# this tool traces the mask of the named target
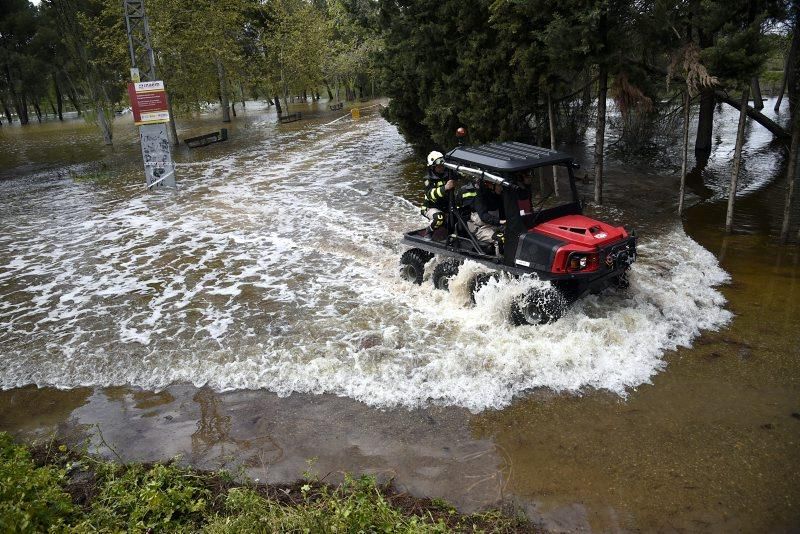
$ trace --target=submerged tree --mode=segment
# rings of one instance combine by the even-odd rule
[[[71,80],[80,93],[89,101],[90,106],[85,117],[98,127],[106,144],[112,144],[113,133],[112,129],[115,103],[122,99],[125,80],[123,66],[127,64],[124,43],[117,35],[124,35],[123,22],[109,6],[101,0],[45,0],[42,5],[44,9],[50,11],[58,26],[64,51],[76,73]]]
[[[4,14],[0,19],[0,93],[8,122],[12,121],[10,109],[14,109],[21,124],[28,124],[28,106],[41,90],[41,82],[38,62],[29,45],[36,33],[37,15],[35,7],[26,0],[3,0],[0,4],[0,9]]]
[[[700,51],[698,46],[690,40],[674,55],[670,64],[667,79],[668,87],[671,79],[680,73],[685,82],[683,105],[683,141],[681,171],[681,179],[679,193],[678,214],[682,216],[684,207],[685,185],[688,163],[689,126],[691,112],[691,101],[704,89],[713,89],[719,82],[717,78],[710,75],[700,59]]]

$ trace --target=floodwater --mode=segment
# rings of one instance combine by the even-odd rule
[[[421,166],[397,132],[367,103],[358,122],[309,105],[307,121],[277,126],[274,111],[254,102],[229,126],[231,141],[177,154],[180,187],[175,191],[144,192],[134,129],[128,117],[117,120],[115,148],[102,147],[91,129],[78,121],[2,128],[0,244],[0,429],[35,437],[55,431],[78,441],[88,435],[105,455],[110,444],[126,459],[154,460],[176,456],[204,468],[245,469],[248,475],[271,481],[295,480],[309,466],[317,473],[373,472],[416,494],[443,497],[469,510],[511,499],[541,526],[553,530],[788,530],[800,522],[800,424],[798,247],[779,247],[774,236],[782,209],[784,154],[757,124],[749,126],[734,236],[721,233],[737,114],[719,113],[713,157],[689,181],[690,208],[683,225],[674,216],[679,161],[652,166],[610,160],[605,206],[593,210],[599,217],[636,227],[641,241],[629,291],[586,298],[553,326],[511,328],[506,317],[509,300],[536,282],[502,280],[485,287],[471,307],[466,290],[469,267],[448,294],[397,279],[401,232],[424,224],[413,204],[419,198]],[[220,128],[209,115],[183,122],[181,138]],[[592,147],[563,147],[589,165]],[[588,198],[591,183],[580,184]]]

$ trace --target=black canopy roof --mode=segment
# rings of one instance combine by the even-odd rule
[[[458,164],[478,166],[486,170],[490,169],[499,171],[514,172],[543,166],[547,166],[573,161],[572,157],[565,153],[517,142],[502,142],[469,147],[465,146],[458,147],[449,152],[446,157],[447,161]]]

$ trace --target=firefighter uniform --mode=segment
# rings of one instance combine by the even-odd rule
[[[492,184],[486,184],[481,187],[463,188],[459,196],[463,199],[461,205],[471,211],[467,225],[469,230],[483,246],[489,245],[497,241],[502,229],[500,221],[505,219],[504,206],[502,196],[494,191]]]
[[[425,182],[425,189],[424,202],[422,210],[423,214],[431,221],[429,228],[431,232],[441,227],[445,221],[445,214],[448,209],[448,201],[447,192],[445,186],[448,181],[456,177],[447,169],[441,174],[437,174],[432,168],[428,168],[428,173]]]

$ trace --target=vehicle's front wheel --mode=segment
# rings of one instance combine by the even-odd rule
[[[436,266],[432,275],[433,286],[437,289],[448,291],[450,282],[458,273],[461,263],[460,261],[451,258],[443,261]]]
[[[425,264],[434,256],[430,253],[419,248],[412,248],[403,253],[400,259],[400,275],[402,279],[419,285],[423,282],[424,268]]]
[[[550,289],[535,289],[514,300],[511,307],[511,320],[514,325],[541,325],[556,322],[565,312],[568,305],[567,300],[556,288]]]
[[[615,288],[619,290],[623,290],[628,289],[630,285],[629,276],[629,270],[626,269],[623,273],[619,275],[614,277],[612,282]]]

